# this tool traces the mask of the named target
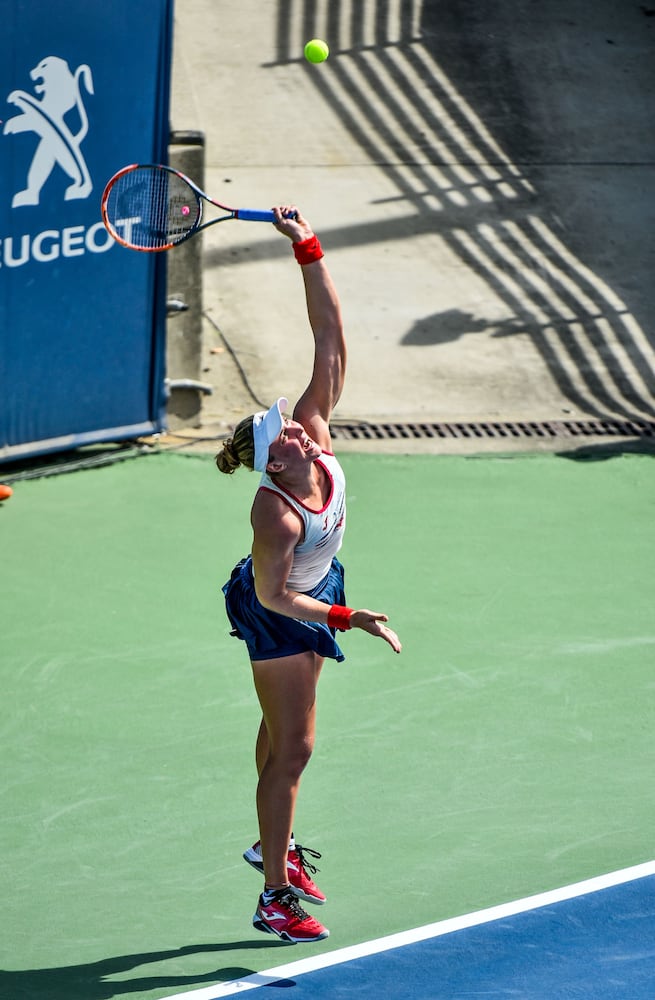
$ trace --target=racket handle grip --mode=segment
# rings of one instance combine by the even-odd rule
[[[235,214],[236,219],[245,221],[266,222],[275,222],[275,217],[273,212],[269,210],[245,209],[238,209]]]
[[[235,218],[244,221],[267,222],[275,223],[276,219],[274,213],[270,210],[244,209],[238,209],[235,213]],[[295,218],[295,213],[291,216]]]

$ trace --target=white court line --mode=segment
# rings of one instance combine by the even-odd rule
[[[169,996],[166,1000],[216,1000],[237,995],[245,991],[273,984],[285,979],[433,938],[571,899],[655,874],[655,860],[524,898],[513,902],[502,904],[461,916],[447,919],[408,931],[402,932],[298,961],[259,973],[255,973],[245,978]]]

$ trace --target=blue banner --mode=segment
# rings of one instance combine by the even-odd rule
[[[0,0],[4,40],[0,71],[0,457],[0,461],[102,441],[126,439],[163,429],[165,414],[165,255],[132,252],[112,242],[100,219],[100,199],[106,181],[121,167],[132,162],[167,162],[173,0],[113,0],[106,4],[77,0]]]

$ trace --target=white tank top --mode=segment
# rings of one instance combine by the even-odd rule
[[[266,489],[279,495],[302,519],[304,526],[304,539],[295,547],[292,567],[287,582],[288,588],[300,592],[306,592],[314,588],[328,572],[333,558],[341,547],[346,523],[345,476],[337,459],[332,453],[322,452],[321,457],[315,460],[325,471],[330,482],[329,498],[321,510],[313,510],[292,494],[274,482],[265,472],[262,476],[259,488]]]

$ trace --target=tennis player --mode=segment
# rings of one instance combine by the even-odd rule
[[[346,525],[345,478],[333,451],[328,422],[345,384],[346,350],[340,304],[318,239],[295,205],[274,208],[277,230],[292,241],[295,258],[301,267],[309,321],[315,341],[312,377],[289,419],[285,414],[287,399],[279,398],[270,408],[242,420],[215,459],[219,470],[230,475],[241,465],[262,474],[251,512],[253,539],[251,554],[237,565],[223,591],[234,636],[246,641],[262,715],[256,746],[259,841],[244,853],[245,860],[264,873],[265,884],[252,922],[256,928],[293,943],[322,940],[330,932],[300,905],[299,899],[321,905],[326,897],[310,878],[318,869],[308,860],[321,855],[294,843],[293,820],[300,780],[314,747],[316,687],[325,658],[344,660],[335,633],[356,627],[385,640],[397,654],[402,648],[396,633],[387,626],[387,614],[346,607],[343,568],[337,558]]]

